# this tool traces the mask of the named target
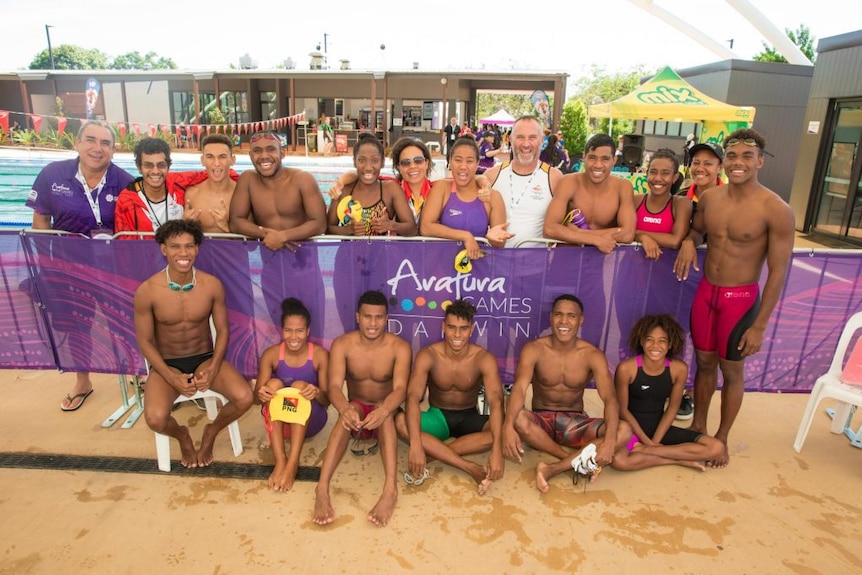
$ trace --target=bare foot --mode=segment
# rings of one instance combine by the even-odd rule
[[[477,464],[468,472],[476,483],[478,487],[477,491],[479,495],[484,495],[488,490],[494,481],[488,478],[488,470]]]
[[[699,471],[705,471],[706,467],[699,462],[695,461],[677,461],[677,465],[691,468],[695,469]]]
[[[375,506],[369,513],[367,517],[369,521],[378,526],[386,526],[393,515],[394,509],[397,499],[397,490],[384,490],[380,498]]]
[[[543,493],[547,493],[549,489],[549,485],[546,478],[546,472],[549,465],[541,461],[537,466],[536,471],[536,485],[538,490]]]
[[[205,467],[211,465],[213,461],[213,453],[212,455],[214,441],[216,436],[211,425],[207,424],[204,428],[201,441],[201,445],[197,452],[197,463],[198,467]]]
[[[316,494],[313,521],[319,525],[326,525],[332,523],[335,517],[329,494],[328,492],[323,492],[317,491]]]
[[[281,478],[281,490],[285,491],[289,491],[292,487],[297,473],[298,467],[298,461],[293,463],[288,463],[285,468],[283,476]]]
[[[707,462],[706,465],[708,467],[719,469],[727,466],[729,462],[729,455],[728,448],[726,443],[724,443],[724,448],[723,453],[721,457]]]
[[[284,485],[284,475],[286,468],[286,460],[281,462],[277,462],[272,473],[271,474],[268,479],[268,486],[275,491],[281,491]]]
[[[181,449],[181,465],[187,468],[194,468],[198,467],[196,450],[192,439],[186,426],[180,426],[180,437],[177,438]]]

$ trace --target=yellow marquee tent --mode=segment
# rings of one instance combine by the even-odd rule
[[[750,125],[753,121],[756,108],[729,105],[705,95],[694,88],[669,67],[666,67],[655,76],[629,94],[611,102],[589,106],[589,117],[598,118],[663,120],[677,122],[746,122]]]

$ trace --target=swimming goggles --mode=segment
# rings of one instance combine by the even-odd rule
[[[165,272],[168,286],[170,290],[178,292],[185,292],[189,291],[195,287],[196,283],[196,271],[194,267],[192,269],[192,280],[190,283],[182,285],[175,282],[171,281],[169,274],[168,268],[166,265]]]

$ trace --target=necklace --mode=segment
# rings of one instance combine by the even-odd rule
[[[538,162],[516,200],[514,197],[514,190],[513,179],[514,169],[512,166],[509,173],[509,185],[511,197],[511,203],[510,210],[514,210],[519,204],[530,187],[534,177],[541,167],[541,162]],[[522,177],[524,176],[518,175]]]

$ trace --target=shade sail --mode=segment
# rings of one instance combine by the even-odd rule
[[[735,106],[721,102],[702,93],[693,87],[668,66],[656,75],[629,94],[611,102],[589,106],[589,116],[597,118],[630,119],[643,119],[688,122],[744,122],[753,123],[756,108],[748,106]]]

